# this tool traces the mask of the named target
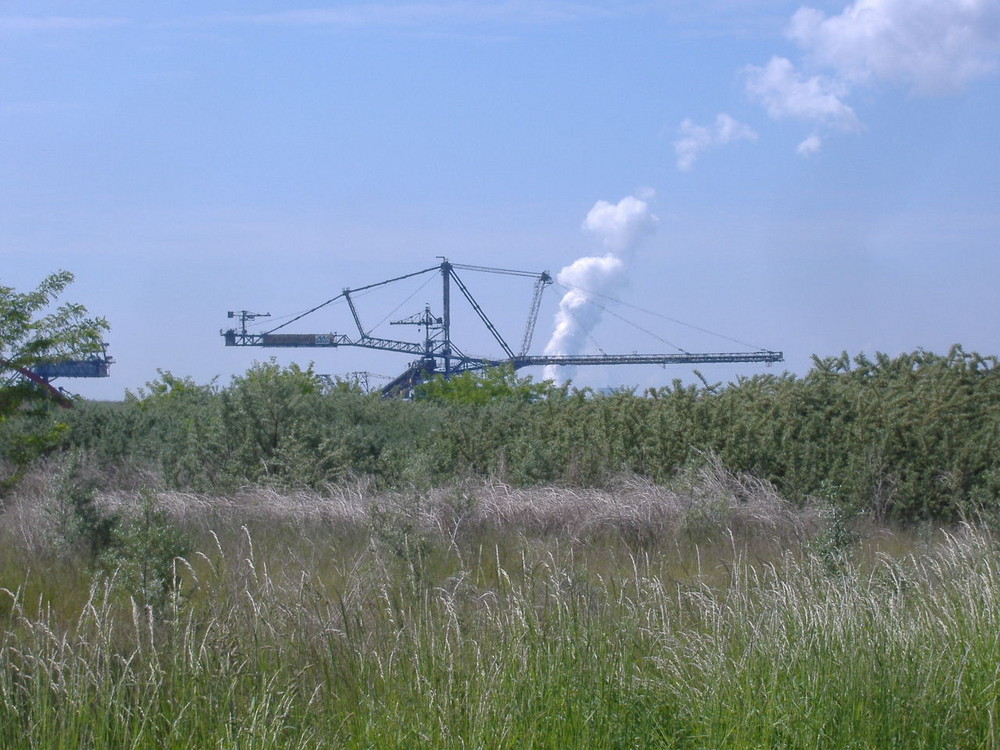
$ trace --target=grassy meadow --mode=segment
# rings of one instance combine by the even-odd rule
[[[120,403],[77,403],[73,410],[19,409],[0,424],[0,749],[12,748],[810,748],[996,748],[1000,673],[1000,361],[954,347],[949,353],[817,358],[808,375],[761,374],[730,384],[673,385],[645,392],[597,393],[524,380],[505,368],[428,383],[411,402],[387,401],[345,382],[327,383],[310,369],[260,362],[228,384],[199,384],[166,372]]]
[[[171,489],[142,472],[120,473],[100,491],[85,491],[71,481],[78,466],[58,456],[33,467],[7,497],[0,518],[0,748],[997,748],[997,701],[1000,696],[1000,556],[987,524],[891,526],[826,502],[789,503],[767,482],[731,472],[714,460],[665,484],[623,474],[599,488],[508,485],[497,480],[470,479],[435,488],[384,488],[367,479],[302,489],[250,485],[223,495]]]

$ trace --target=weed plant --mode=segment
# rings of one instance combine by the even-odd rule
[[[670,488],[621,477],[609,490],[529,489],[473,481],[443,489],[388,493],[364,483],[288,493],[260,486],[226,497],[156,491],[156,507],[194,551],[170,559],[170,582],[160,603],[144,602],[114,575],[65,575],[58,548],[23,543],[35,509],[28,493],[12,500],[0,526],[0,562],[0,748],[774,748],[996,748],[997,701],[1000,696],[1000,559],[990,533],[965,526],[920,537],[855,525],[847,536],[824,511],[794,508],[764,483],[714,468]],[[142,500],[140,493],[98,496],[109,511]],[[823,555],[837,539],[836,570]]]

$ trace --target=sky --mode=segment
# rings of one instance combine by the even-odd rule
[[[76,274],[65,297],[110,320],[111,378],[55,382],[88,398],[117,399],[158,377],[158,370],[220,385],[271,356],[334,375],[362,371],[393,377],[407,367],[407,355],[355,348],[282,350],[223,346],[228,310],[267,312],[263,330],[351,289],[435,265],[440,255],[455,263],[549,272],[561,282],[546,289],[530,352],[639,353],[783,351],[784,363],[697,366],[712,383],[765,372],[806,373],[814,355],[948,350],[954,343],[984,354],[1000,354],[995,305],[1000,256],[1000,0],[625,0],[437,0],[368,2],[179,0],[143,3],[90,0],[0,0],[0,283],[25,292],[58,268]],[[419,332],[388,323],[441,305],[439,282],[431,273],[358,297],[359,314],[373,335],[414,340]],[[531,279],[462,271],[462,278],[507,340],[519,344],[531,302]],[[571,374],[576,385],[654,387],[697,377],[691,365],[581,368]],[[455,305],[454,341],[469,355],[498,356],[499,348],[470,309]],[[330,304],[282,331],[357,333],[346,305]],[[597,313],[574,313],[572,290],[603,293]]]

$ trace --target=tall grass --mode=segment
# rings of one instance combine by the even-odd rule
[[[516,490],[500,485],[467,485],[426,493],[375,494],[362,486],[296,496],[251,489],[238,499],[162,494],[160,501],[198,550],[174,563],[174,583],[163,606],[138,605],[111,575],[54,577],[67,563],[41,549],[3,558],[0,584],[0,747],[525,748],[995,747],[1000,655],[1000,561],[991,535],[968,527],[916,540],[874,531],[832,563],[823,539],[823,515],[794,512],[765,486],[716,472],[672,491],[629,480],[611,492]],[[30,509],[11,507],[0,519],[3,546],[24,542]]]

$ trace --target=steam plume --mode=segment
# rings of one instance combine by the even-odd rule
[[[627,196],[615,205],[601,199],[594,204],[583,223],[583,228],[601,242],[608,252],[601,256],[591,256],[580,258],[562,269],[557,276],[558,282],[570,288],[563,297],[556,315],[554,332],[544,351],[546,355],[579,354],[584,348],[587,338],[601,320],[601,309],[590,303],[594,294],[611,295],[626,283],[627,266],[640,242],[655,230],[659,220],[650,210],[646,202],[633,196]],[[554,380],[567,379],[573,375],[573,368],[550,366],[545,368],[544,378]]]

